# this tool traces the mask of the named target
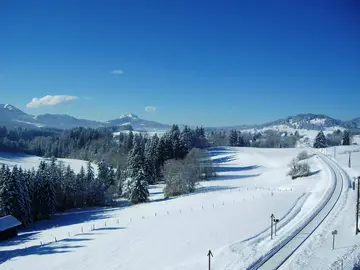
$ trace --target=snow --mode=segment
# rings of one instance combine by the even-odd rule
[[[120,119],[125,118],[138,119],[138,116],[132,113],[124,113],[126,114],[122,114],[120,117]]]
[[[6,104],[5,103],[4,108],[9,110],[13,110],[13,108],[10,104]]]
[[[326,121],[326,119],[324,118],[315,118],[309,121],[311,124],[318,125],[324,125]]]
[[[30,155],[22,154],[17,154],[0,152],[0,165],[5,164],[11,168],[16,165],[22,167],[22,169],[30,170],[33,168],[37,169],[41,161],[50,161],[50,159]],[[85,169],[86,167],[87,161],[75,159],[58,158],[57,161],[58,163],[62,163],[66,168],[69,164],[75,173],[79,173],[82,165]],[[97,173],[97,165],[92,163],[95,173]]]
[[[39,128],[44,127],[44,125],[37,123],[30,122],[14,119],[16,120],[12,120],[14,121],[27,124],[32,125]]]
[[[341,198],[339,202],[327,219],[318,229],[316,233],[297,251],[283,267],[282,269],[354,269],[354,265],[360,262],[360,235],[355,236],[355,218],[356,192],[349,188],[349,182],[353,180],[353,177],[360,175],[360,152],[352,152],[352,168],[348,168],[349,155],[348,151],[360,151],[360,146],[337,146],[335,151],[333,147],[321,150],[343,169],[341,171],[342,176],[346,179]],[[333,237],[331,233],[334,229],[338,231],[335,241],[335,249],[332,251],[332,245]],[[336,157],[334,160],[334,153]]]
[[[303,218],[309,215],[321,200],[331,184],[328,169],[321,160],[313,156],[308,161],[314,174],[306,178],[300,178],[293,180],[286,176],[287,164],[303,149],[269,149],[219,147],[208,149],[217,168],[217,178],[201,183],[194,194],[181,196],[176,198],[164,199],[162,185],[150,186],[151,203],[114,208],[74,211],[57,215],[53,220],[40,222],[25,230],[15,239],[4,242],[0,249],[3,263],[0,269],[28,269],[31,264],[40,269],[155,269],[207,269],[207,253],[210,248],[214,255],[212,269],[243,269],[268,250],[285,235],[296,227]],[[269,218],[272,213],[282,220],[279,224],[279,236],[272,243],[269,238]],[[27,157],[24,162],[28,163],[31,157]],[[96,230],[90,230],[94,224]]]
[[[146,134],[151,137],[155,135],[156,133],[158,137],[161,137],[165,132],[166,134],[167,130],[156,130],[154,131],[132,131],[133,134]],[[128,134],[131,132],[127,130],[122,130],[124,131],[113,132],[113,136],[116,137],[114,136],[119,136],[121,132],[122,133]]]

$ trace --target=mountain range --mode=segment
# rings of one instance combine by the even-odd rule
[[[44,114],[36,116],[30,115],[9,104],[0,104],[0,126],[14,127],[18,126],[30,128],[41,128],[45,127],[50,128],[67,129],[80,126],[85,127],[97,128],[100,127],[119,127],[119,129],[126,129],[132,127],[133,130],[140,131],[154,131],[166,130],[170,128],[170,125],[142,119],[136,115],[131,113],[121,115],[119,118],[103,122],[76,118],[65,114]],[[360,117],[354,119],[349,121],[338,120],[322,114],[297,114],[299,115],[289,117],[260,125],[244,125],[224,127],[208,128],[211,130],[218,129],[226,130],[235,128],[240,130],[249,129],[254,129],[269,128],[276,126],[283,125],[298,129],[320,130],[333,127],[337,128],[352,129],[360,129]]]
[[[65,114],[44,114],[36,116],[27,114],[14,106],[7,104],[0,104],[0,126],[14,127],[19,126],[29,128],[41,128],[45,127],[49,128],[68,129],[81,126],[82,127],[88,127],[95,128],[102,127],[117,126],[121,129],[131,128],[138,131],[150,131],[167,130],[171,125],[163,124],[157,122],[145,120],[140,118],[136,115],[131,113],[121,115],[119,118],[103,122],[76,118]]]

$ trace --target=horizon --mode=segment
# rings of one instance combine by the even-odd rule
[[[16,3],[4,2],[0,11],[4,42],[0,44],[0,99],[31,115],[50,114],[65,114],[78,118],[104,122],[118,117],[125,112],[132,112],[141,118],[168,124],[174,123],[212,127],[220,127],[242,125],[257,125],[304,113],[324,114],[332,118],[348,121],[359,117],[356,110],[360,96],[360,32],[359,3],[354,0],[347,0],[340,3],[336,1],[305,1],[261,3],[230,1],[225,4],[205,1],[188,1],[176,2],[158,1],[137,3],[121,1],[110,1],[104,4],[86,1],[51,3],[44,1]]]
[[[119,117],[112,119],[108,119],[104,121],[100,121],[92,119],[80,118],[78,118],[72,115],[64,113],[62,114],[54,114],[57,115],[64,115],[72,117],[75,117],[76,119],[85,120],[97,121],[100,122],[105,123],[112,120],[118,119],[124,117],[135,117],[144,120],[150,121],[154,121],[161,124],[173,125],[173,124],[177,125],[198,126],[202,126],[208,128],[221,128],[241,126],[254,126],[261,125],[280,120],[286,119],[290,117],[295,117],[303,114],[308,115],[312,115],[310,114],[329,117],[333,119],[342,121],[347,122],[352,121],[360,117],[355,117],[351,119],[341,119],[328,115],[321,113],[317,113],[317,114],[309,112],[310,113],[302,113],[295,115],[290,115],[271,120],[271,121],[267,122],[252,124],[244,124],[240,123],[232,125],[214,126],[206,126],[201,124],[197,125],[193,125],[185,123],[172,123],[158,122],[150,118],[146,118],[138,117],[140,116],[135,113],[131,112],[124,112],[126,113],[122,113]],[[5,105],[3,106],[9,105],[18,109],[20,109],[19,108],[9,103],[0,103],[0,105]],[[31,114],[29,115],[33,116],[37,116],[39,115]],[[46,113],[44,114],[48,114],[50,113]]]

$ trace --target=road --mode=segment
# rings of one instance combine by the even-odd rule
[[[333,184],[330,190],[329,194],[323,202],[319,204],[319,206],[309,218],[295,231],[291,235],[278,245],[251,265],[248,269],[259,269],[263,270],[274,269],[278,269],[311,235],[328,216],[337,203],[343,190],[343,185],[347,182],[344,176],[341,172],[341,169],[335,162],[319,152],[314,152],[319,156],[330,169],[332,176]]]

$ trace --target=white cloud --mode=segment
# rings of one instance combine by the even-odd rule
[[[116,75],[120,75],[124,74],[123,70],[114,70],[110,73]]]
[[[151,113],[156,111],[157,107],[153,106],[146,106],[145,109],[145,111]]]
[[[65,95],[56,95],[52,96],[50,95],[46,95],[46,96],[39,98],[33,98],[26,106],[29,108],[37,108],[45,106],[55,106],[61,103],[73,101],[79,98],[75,96]]]

